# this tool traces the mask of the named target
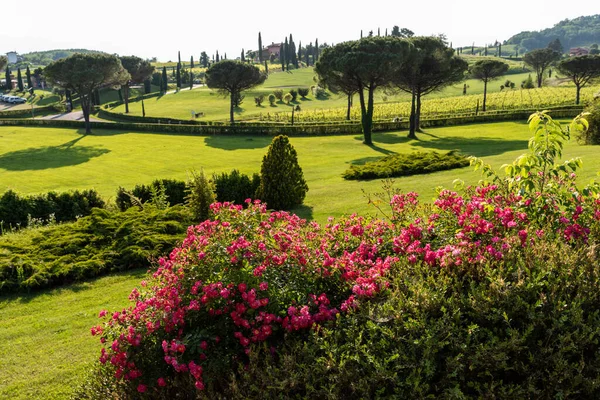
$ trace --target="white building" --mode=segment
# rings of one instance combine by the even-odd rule
[[[17,53],[14,51],[7,53],[8,63],[11,64],[16,64],[18,61]]]

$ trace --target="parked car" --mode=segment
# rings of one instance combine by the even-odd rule
[[[21,97],[15,96],[11,96],[8,100],[9,103],[16,104],[22,104],[26,102],[26,99]]]
[[[8,95],[9,94],[3,94],[1,95],[0,96],[0,101],[7,102],[7,98],[12,96]]]

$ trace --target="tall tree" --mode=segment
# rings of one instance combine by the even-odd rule
[[[554,63],[560,59],[561,54],[557,52],[550,48],[544,48],[538,49],[529,52],[524,55],[523,58],[524,63],[529,66],[535,71],[537,80],[537,87],[540,88],[542,87],[543,79],[545,70],[549,67]]]
[[[20,92],[23,92],[24,90],[24,86],[20,69],[19,67],[17,70],[17,86]]]
[[[90,116],[91,103],[94,90],[107,86],[119,86],[131,78],[129,74],[123,67],[119,59],[115,56],[102,53],[84,54],[76,53],[68,57],[55,61],[48,65],[44,71],[46,77],[53,85],[78,93],[85,121],[86,131],[87,134],[91,133]]]
[[[240,58],[241,62],[245,62],[245,59],[244,50],[242,47],[241,54]]]
[[[343,42],[331,47],[326,48],[316,65],[315,71],[320,81],[326,87],[346,88],[350,90],[354,87],[359,95],[361,110],[361,122],[365,144],[372,145],[372,129],[374,102],[374,93],[378,88],[388,85],[391,79],[406,60],[412,45],[408,41],[392,37],[370,37],[355,41]]]
[[[180,51],[178,51],[178,63],[181,64],[181,58]]]
[[[235,99],[239,97],[242,91],[249,89],[264,82],[266,78],[266,74],[262,73],[256,66],[231,60],[226,60],[212,65],[206,72],[206,83],[209,88],[213,89],[217,89],[223,94],[230,96],[230,123],[234,124],[234,115]]]
[[[302,62],[302,47],[301,40],[299,43],[297,57],[297,62],[298,64]],[[297,66],[298,68],[298,65]]]
[[[576,86],[576,104],[580,104],[580,91],[589,81],[600,77],[600,55],[582,55],[584,56],[572,57],[562,60],[558,65],[559,71],[571,80]]]
[[[287,36],[284,41],[284,50],[286,65],[286,69],[289,70],[289,65],[291,62],[290,49],[290,47]]]
[[[402,90],[412,95],[410,122],[409,138],[416,139],[416,131],[420,130],[421,97],[450,85],[464,80],[464,75],[468,68],[468,63],[462,58],[454,54],[452,48],[447,47],[439,37],[414,37],[409,40],[412,45],[408,60],[392,79],[393,83]]]
[[[564,53],[564,49],[562,44],[558,38],[556,38],[549,43],[547,47],[557,52],[562,55]]]
[[[12,90],[11,72],[9,67],[7,64],[5,72],[5,89],[9,91]]]
[[[263,49],[262,42],[261,33],[259,30],[258,39],[258,44],[259,60],[262,64],[263,60],[263,54],[262,56]]]
[[[280,48],[280,60],[282,67],[282,71],[285,71],[286,69],[287,62],[286,57],[286,51],[287,37],[285,40],[285,44],[283,41]]]
[[[319,46],[318,37],[315,42],[314,62],[315,64],[318,61],[319,57]]]
[[[293,40],[292,34],[290,34],[289,47],[290,60],[293,65],[297,68],[298,68],[298,62],[295,43]]]
[[[194,68],[194,63],[193,54],[190,59],[190,68],[194,69],[192,68]]]
[[[312,49],[312,41],[307,48],[305,50],[305,60],[307,67],[310,66],[310,49]]]
[[[28,65],[26,68],[26,74],[27,84],[31,94],[32,93],[34,92],[33,84],[31,78],[31,73]]]
[[[206,52],[204,51],[202,51],[200,57],[200,63],[204,68],[208,68],[209,62],[209,58]]]
[[[176,74],[176,82],[177,90],[180,90],[182,81],[181,78],[181,64],[180,61],[177,65]]]
[[[472,65],[469,71],[473,77],[473,78],[478,79],[484,82],[484,96],[482,109],[485,113],[486,109],[487,87],[488,82],[497,79],[508,71],[509,65],[503,62],[498,60],[483,59],[476,62]]]
[[[131,79],[123,84],[121,88],[123,90],[125,105],[125,112],[129,114],[129,89],[130,83],[138,84],[143,82],[151,76],[154,71],[154,67],[147,61],[135,56],[122,56],[120,59],[121,63],[125,69],[130,75]]]
[[[160,87],[161,92],[163,95],[166,94],[166,93],[168,89],[168,78],[166,68],[166,66],[163,66],[162,76],[161,83],[161,89]]]
[[[219,62],[220,61],[218,49],[216,52],[216,62]]]

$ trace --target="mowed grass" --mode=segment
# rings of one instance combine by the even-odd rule
[[[101,309],[119,310],[128,304],[128,294],[145,277],[145,271],[136,271],[101,278],[93,281],[42,292],[38,294],[0,297],[0,380],[0,398],[16,400],[41,399],[67,399],[76,385],[84,376],[88,367],[99,356],[100,346],[98,339],[91,336],[90,328],[99,323],[98,314]]]
[[[144,100],[146,116],[162,118],[192,119],[191,115],[192,111],[205,113],[199,120],[229,120],[229,97],[223,96],[218,91],[203,87],[191,91],[185,90],[178,93]],[[251,90],[245,92],[245,99],[239,108],[235,110],[235,119],[251,119],[256,118],[262,113],[291,112],[291,106],[279,100],[272,107],[268,101],[268,96],[275,90],[280,89],[286,93],[291,89],[295,89],[303,87],[308,88],[316,84],[313,79],[315,75],[313,68],[305,68],[291,71],[271,73],[264,83]],[[327,109],[346,107],[347,100],[345,95],[331,94],[326,98],[317,98],[311,93],[304,99],[299,98],[293,105],[300,105],[302,110]],[[480,80],[468,79],[461,83],[447,87],[441,91],[424,96],[424,100],[442,97],[463,96],[463,85],[467,84],[467,95],[482,94],[484,87]],[[409,94],[397,91],[393,92],[378,90],[375,96],[375,104],[410,101]],[[526,79],[529,73],[505,75],[488,85],[488,93],[498,92],[507,79],[515,83],[518,89],[522,81]],[[131,102],[130,107],[130,115],[141,116],[142,112],[141,102]],[[264,103],[260,107],[255,105],[254,96],[265,95]],[[113,109],[114,112],[125,113],[125,106],[121,105]],[[358,96],[354,97],[354,107],[360,107]],[[473,104],[474,110],[477,104]]]
[[[196,136],[138,133],[96,130],[93,135],[84,135],[73,129],[36,128],[30,127],[0,127],[0,193],[10,188],[24,194],[94,188],[107,200],[114,200],[117,187],[133,188],[136,184],[146,184],[157,178],[187,179],[189,171],[203,169],[208,175],[237,169],[246,174],[258,172],[272,138],[245,136]],[[291,139],[309,187],[304,206],[294,210],[304,217],[324,221],[329,216],[373,212],[363,196],[363,190],[371,193],[380,191],[382,181],[344,181],[341,175],[352,164],[373,160],[388,154],[433,150],[440,151],[456,150],[468,155],[480,156],[495,167],[510,162],[525,151],[530,133],[524,121],[435,128],[419,134],[419,140],[407,140],[405,131],[373,134],[374,146],[362,145],[362,135],[311,137],[295,137]],[[418,191],[427,202],[434,196],[434,189],[439,186],[451,187],[454,179],[462,179],[468,184],[476,184],[480,178],[480,174],[468,167],[460,169],[396,179],[396,185],[406,191]],[[585,168],[581,175],[582,182],[588,182],[600,169],[596,146],[582,146],[573,141],[566,146],[565,153],[566,157],[579,156],[583,158]]]

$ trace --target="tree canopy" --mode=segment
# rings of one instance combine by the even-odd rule
[[[141,83],[150,77],[154,71],[154,67],[147,61],[135,56],[121,56],[120,60],[123,67],[130,75],[130,80],[124,83],[122,86],[124,94],[126,113],[129,113],[129,83]]]
[[[579,104],[580,100],[580,90],[591,80],[600,77],[600,55],[582,55],[584,56],[573,57],[563,60],[557,65],[560,72],[573,81],[576,86],[576,104]]]
[[[66,58],[58,60],[53,62],[44,69],[45,78],[56,86],[76,93],[79,95],[86,125],[86,133],[91,133],[91,128],[89,119],[92,97],[94,91],[100,88],[108,86],[119,86],[126,82],[130,79],[130,75],[123,67],[119,59],[115,56],[102,53],[95,54],[74,54]]]
[[[498,78],[506,73],[509,69],[509,65],[501,61],[489,59],[484,59],[476,62],[471,66],[469,71],[473,78],[478,79],[484,82],[484,97],[482,110],[486,111],[487,83]]]
[[[395,86],[412,95],[411,115],[410,122],[409,137],[416,138],[415,131],[419,129],[421,97],[451,84],[462,81],[469,65],[463,58],[456,56],[451,48],[447,47],[440,37],[415,37],[408,39],[413,44],[408,60],[392,79]]]
[[[217,89],[224,94],[229,94],[230,98],[230,122],[234,124],[234,114],[235,100],[241,92],[264,82],[266,78],[266,74],[262,73],[256,66],[231,60],[225,60],[212,65],[207,69],[205,80],[208,87],[212,89]]]
[[[8,63],[7,57],[5,56],[0,55],[0,70],[3,70]]]
[[[391,37],[368,37],[355,41],[344,42],[325,49],[321,55],[315,67],[315,71],[321,83],[328,87],[342,88],[347,93],[353,90],[359,94],[361,109],[361,121],[365,144],[371,145],[372,122],[373,116],[374,93],[377,88],[389,85],[392,77],[408,58],[411,45],[407,40]]]
[[[545,48],[534,50],[524,55],[523,60],[525,64],[529,66],[535,71],[537,80],[537,87],[540,88],[542,87],[543,79],[545,70],[554,63],[560,59],[562,54],[548,47]]]

